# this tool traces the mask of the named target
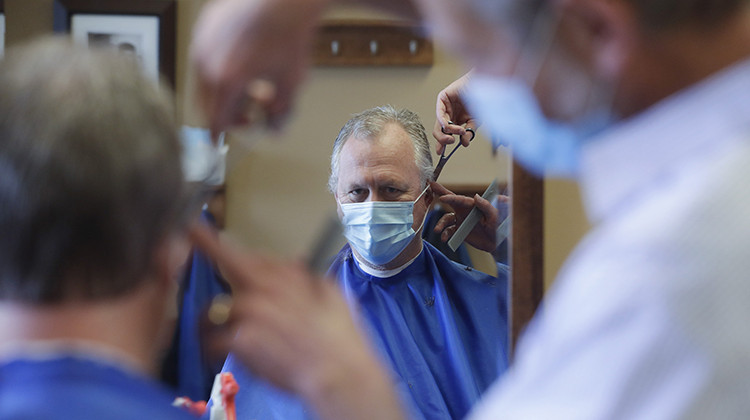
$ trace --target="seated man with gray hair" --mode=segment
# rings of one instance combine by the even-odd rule
[[[180,149],[167,87],[160,89],[142,74],[136,61],[112,51],[95,51],[60,40],[48,39],[8,52],[0,64],[0,275],[0,419],[191,419],[186,412],[171,406],[173,396],[151,379],[176,315],[177,275],[188,253],[186,193],[180,162]]]
[[[415,112],[385,106],[367,110],[352,117],[340,131],[333,148],[329,187],[335,198],[348,243],[338,254],[327,274],[336,278],[350,304],[382,358],[391,369],[394,382],[404,406],[414,419],[439,419],[462,418],[492,382],[506,369],[508,349],[507,271],[500,271],[498,279],[453,262],[421,238],[421,231],[433,197],[430,185],[433,171],[432,157],[424,128]],[[291,420],[315,418],[311,410],[294,397],[285,394],[254,378],[230,355],[223,370],[233,372],[240,386],[236,401],[238,418]]]

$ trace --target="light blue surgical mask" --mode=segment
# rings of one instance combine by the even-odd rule
[[[580,150],[584,142],[610,125],[614,120],[611,111],[611,95],[597,98],[596,106],[589,105],[589,110],[575,121],[565,122],[550,120],[545,116],[538,103],[533,91],[545,57],[550,51],[556,29],[559,23],[559,17],[549,9],[541,12],[534,21],[532,31],[525,44],[512,76],[503,77],[486,75],[479,73],[473,75],[463,93],[463,98],[472,114],[480,120],[490,130],[493,147],[510,146],[514,158],[531,172],[539,176],[576,177],[579,168]]]
[[[424,224],[424,217],[420,226],[416,231],[412,228],[413,222],[413,210],[415,203],[421,199],[429,187],[425,187],[417,199],[413,201],[402,202],[398,201],[392,202],[372,201],[340,204],[343,214],[342,223],[344,227],[344,234],[352,248],[366,261],[375,266],[383,266],[394,259],[404,250]]]
[[[515,77],[504,78],[475,74],[471,79],[464,93],[464,97],[472,113],[490,130],[493,147],[510,146],[515,159],[533,173],[539,176],[576,177],[579,166],[580,150],[585,141],[606,128],[613,120],[608,110],[596,110],[571,123],[564,123],[551,120],[544,115],[527,83]]]

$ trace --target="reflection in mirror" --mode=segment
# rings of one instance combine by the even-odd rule
[[[507,368],[509,327],[508,306],[508,271],[503,264],[500,271],[491,254],[466,246],[458,250],[465,265],[456,264],[433,245],[443,246],[442,239],[422,241],[422,232],[428,236],[445,212],[427,212],[438,200],[426,186],[437,160],[432,139],[423,127],[431,125],[434,116],[426,112],[421,115],[401,108],[383,106],[367,109],[352,116],[349,108],[349,116],[323,131],[331,136],[316,143],[310,142],[309,136],[318,134],[306,132],[305,144],[294,152],[289,144],[260,142],[247,156],[253,162],[247,165],[240,164],[228,175],[230,196],[234,177],[240,172],[253,171],[243,176],[243,182],[261,182],[267,200],[288,203],[274,208],[277,224],[263,227],[277,234],[283,228],[314,222],[315,232],[326,231],[312,216],[310,203],[299,200],[300,195],[271,194],[270,185],[278,185],[285,176],[295,181],[294,186],[310,188],[315,182],[328,180],[329,196],[317,188],[315,195],[326,198],[343,225],[345,243],[327,266],[330,279],[338,284],[381,358],[393,373],[401,399],[413,410],[426,418],[463,418],[477,399]],[[457,192],[470,195],[482,194],[492,180],[498,178],[503,191],[507,188],[507,167],[492,157],[489,143],[478,138],[467,148],[460,148],[444,169],[440,179]],[[258,418],[263,407],[284,412],[282,418],[296,419],[307,410],[302,401],[282,399],[230,358],[224,368],[233,372],[241,390],[236,399],[237,410]],[[271,165],[287,172],[275,179],[258,169]],[[253,202],[244,218],[252,218],[263,203]],[[309,158],[322,152],[326,153],[315,165]],[[286,207],[295,212],[290,218],[283,217]],[[327,165],[324,174],[314,169],[321,164]],[[507,250],[496,254],[507,262]]]
[[[230,157],[234,170],[227,174],[227,226],[231,234],[254,249],[285,256],[309,256],[315,244],[328,243],[319,237],[330,214],[337,214],[350,230],[330,264],[326,258],[331,280],[338,283],[379,355],[393,373],[401,399],[413,411],[425,418],[463,418],[472,404],[506,368],[509,350],[508,271],[500,272],[492,255],[466,247],[470,269],[454,263],[429,243],[443,243],[432,240],[423,243],[416,234],[403,249],[409,258],[383,256],[387,252],[358,244],[358,237],[369,237],[386,249],[392,244],[374,240],[372,233],[357,227],[357,218],[367,221],[373,208],[358,201],[361,194],[381,193],[365,184],[346,189],[341,183],[382,162],[408,186],[404,190],[388,184],[398,196],[375,200],[396,202],[393,217],[398,220],[405,205],[412,219],[407,226],[418,232],[424,219],[423,232],[428,235],[441,216],[425,213],[438,199],[428,194],[420,196],[422,184],[413,176],[420,173],[414,159],[402,159],[413,152],[409,130],[388,132],[389,146],[353,137],[345,143],[358,149],[342,149],[340,168],[330,168],[334,139],[353,114],[380,105],[393,104],[396,109],[408,108],[420,116],[433,166],[438,161],[431,132],[435,121],[435,95],[462,73],[459,64],[442,51],[436,51],[432,67],[396,68],[313,68],[297,103],[294,116],[279,140],[256,143],[252,150],[240,154],[230,138]],[[507,194],[510,172],[508,158],[500,152],[495,157],[481,127],[469,148],[460,147],[441,173],[440,181],[449,188],[468,195],[481,194],[495,178]],[[275,411],[281,419],[302,419],[310,409],[301,401],[276,392],[249,374],[239,377],[243,370],[230,358],[224,368],[233,371],[240,385],[236,408],[250,418],[260,410]],[[330,173],[345,170],[334,184],[336,196],[326,192]],[[508,261],[508,248],[500,248],[496,255],[500,261]],[[391,153],[387,159],[377,159],[381,153]]]

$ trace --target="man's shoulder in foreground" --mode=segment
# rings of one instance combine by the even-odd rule
[[[171,405],[171,396],[161,386],[144,376],[121,369],[112,365],[74,356],[60,356],[62,357],[17,359],[0,362],[0,418],[33,420],[50,419],[82,419],[95,418],[121,420],[144,418],[166,420],[188,420],[194,417]]]

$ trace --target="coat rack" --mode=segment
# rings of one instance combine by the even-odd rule
[[[321,25],[315,43],[313,57],[314,63],[319,66],[431,66],[433,62],[433,46],[431,41],[423,35],[423,31],[420,26],[404,22],[365,20],[328,20]]]

